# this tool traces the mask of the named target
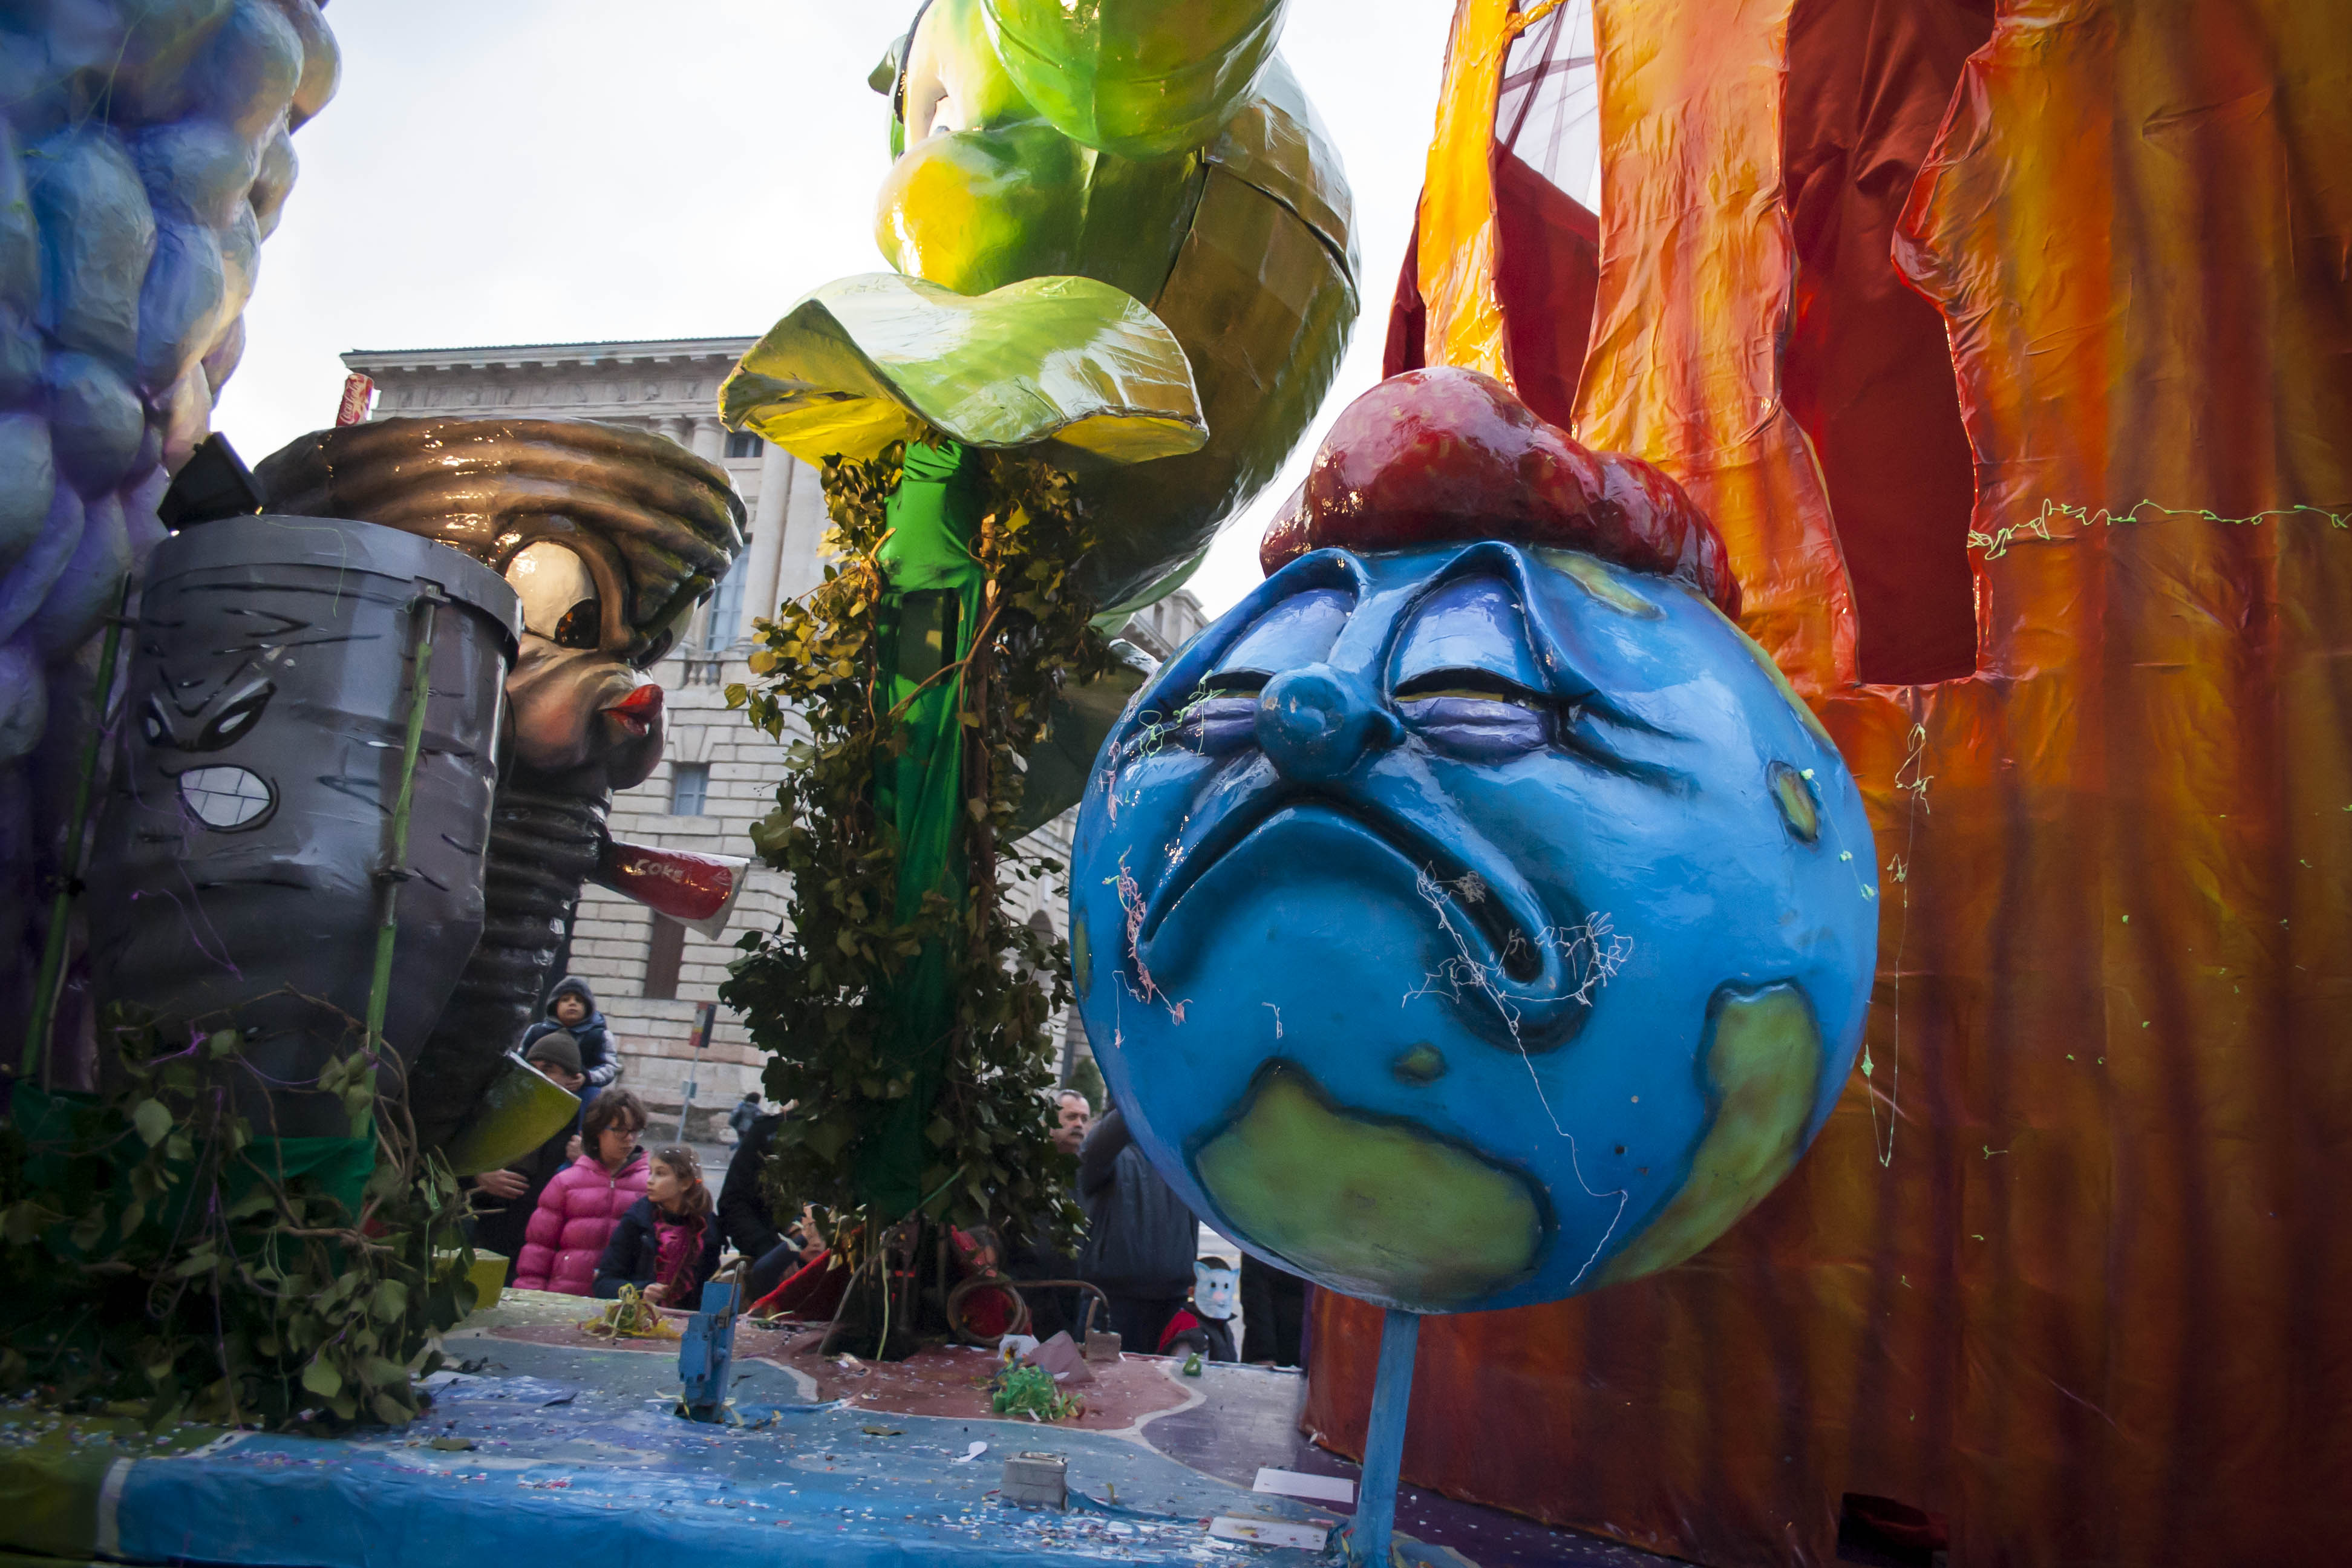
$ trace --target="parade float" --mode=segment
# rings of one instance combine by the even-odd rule
[[[52,728],[11,864],[39,868],[31,1062],[13,1084],[5,1198],[9,1342],[5,1547],[77,1561],[286,1563],[688,1552],[716,1562],[1191,1560],[1236,1542],[1270,1561],[1444,1562],[1429,1489],[1709,1563],[2299,1562],[2344,1531],[2337,1083],[2352,788],[2338,712],[2346,472],[2346,42],[2323,7],[2043,0],[1912,7],[1462,1],[1382,383],[1343,413],[1262,542],[1266,582],[1160,668],[1105,643],[1280,466],[1330,384],[1360,290],[1338,161],[1277,53],[1277,0],[934,0],[874,72],[893,128],[877,233],[894,270],[818,288],[743,357],[721,412],[824,468],[834,570],[761,624],[757,678],[730,698],[782,743],[777,807],[749,847],[794,879],[788,927],[748,935],[727,994],[772,1058],[777,1190],[822,1198],[855,1286],[831,1324],[754,1325],[727,1280],[637,1337],[530,1294],[479,1305],[457,1234],[456,1173],[559,1110],[502,1051],[584,878],[722,905],[730,873],[660,876],[600,834],[603,796],[653,765],[659,718],[638,673],[741,542],[723,476],[593,426],[388,421],[321,434],[243,476],[189,413],[234,358],[226,288],[184,360],[145,346],[182,288],[175,169],[275,211],[286,132],[323,101],[332,52],[305,0],[241,0],[117,22],[118,93],[82,34],[9,21],[10,60],[54,67],[10,114],[41,247],[11,299],[45,367],[6,437],[54,455],[13,467],[23,623],[6,734]],[[1329,1464],[1269,1425],[1258,1373],[1078,1354],[1006,1437],[975,1352],[925,1344],[953,1238],[1055,1230],[1044,1023],[1072,998],[1142,1149],[1189,1203],[1256,1258],[1317,1281],[1302,1427],[1364,1460],[1350,1527],[1235,1463]],[[1067,953],[1002,913],[1012,880],[1060,875],[1021,836],[1078,803]],[[118,469],[88,456],[115,402],[74,392],[85,356],[134,375],[145,431]],[[1453,1534],[1532,1561],[1622,1561],[1617,1544]],[[177,533],[85,527],[132,479]],[[341,912],[303,930],[273,914],[294,876]],[[225,920],[188,918],[172,876],[199,864]],[[148,567],[120,637],[94,637],[124,577]],[[106,175],[145,174],[157,240]]]

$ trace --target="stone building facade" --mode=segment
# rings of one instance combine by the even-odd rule
[[[723,468],[743,500],[751,526],[748,549],[674,648],[650,673],[663,686],[668,731],[663,764],[646,783],[614,797],[609,829],[620,840],[702,852],[750,856],[749,826],[772,808],[782,749],[725,707],[725,686],[751,679],[746,661],[752,622],[822,582],[821,541],[827,524],[817,471],[755,437],[725,431],[715,413],[719,384],[755,339],[737,338],[352,352],[342,361],[377,384],[373,418],[436,416],[590,418],[627,424],[663,434]],[[740,934],[781,925],[786,878],[756,865],[726,935],[715,942],[603,889],[586,888],[572,928],[569,969],[591,984],[621,1047],[626,1084],[663,1118],[679,1116],[690,1077],[698,1136],[758,1082],[762,1061],[738,1017],[720,1005],[709,1047],[698,1054],[688,1046],[699,1005],[713,1002]],[[1204,624],[1199,603],[1182,591],[1134,616],[1121,635],[1158,658],[1181,645]],[[1044,851],[1066,861],[1071,816],[1039,830]],[[1044,913],[1058,934],[1066,931],[1066,900],[1055,895],[1017,914]],[[1065,1050],[1085,1048],[1074,1021],[1065,1021]]]

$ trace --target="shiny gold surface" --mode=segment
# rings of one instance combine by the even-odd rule
[[[640,654],[720,578],[745,544],[746,519],[742,503],[721,469],[664,437],[625,426],[587,420],[394,418],[313,433],[274,454],[255,470],[275,512],[339,517],[376,522],[441,541],[498,568],[532,539],[564,534],[586,537],[591,568],[604,561],[600,543],[616,557],[626,605],[608,607],[616,631]]]

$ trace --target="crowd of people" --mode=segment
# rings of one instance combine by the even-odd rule
[[[730,1116],[736,1148],[715,1195],[692,1149],[681,1143],[646,1150],[647,1108],[617,1082],[621,1059],[590,986],[575,977],[562,981],[521,1045],[524,1060],[582,1100],[576,1121],[522,1160],[473,1178],[475,1247],[510,1258],[515,1287],[611,1300],[626,1285],[653,1305],[689,1305],[730,1251],[745,1260],[750,1300],[778,1300],[823,1270],[824,1258],[813,1210],[780,1218],[760,1178],[771,1139],[789,1110],[766,1111],[752,1093]],[[1070,1178],[1087,1226],[1075,1258],[1039,1239],[986,1254],[1013,1281],[1082,1280],[1101,1291],[1109,1321],[1079,1308],[1080,1290],[1043,1286],[1024,1291],[1036,1335],[1108,1329],[1127,1350],[1290,1366],[1302,1364],[1307,1285],[1244,1254],[1238,1269],[1218,1256],[1200,1256],[1200,1222],[1145,1157],[1116,1105],[1099,1113],[1085,1091],[1066,1087],[1042,1110],[1056,1149],[1071,1158]],[[1243,1333],[1236,1346],[1230,1325],[1237,1305]]]

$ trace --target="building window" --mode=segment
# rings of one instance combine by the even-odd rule
[[[747,432],[730,432],[727,437],[725,455],[730,459],[751,458],[761,456],[765,444],[759,435]]]
[[[718,586],[711,602],[704,633],[704,647],[707,652],[720,652],[731,647],[740,630],[748,554],[738,558]]]
[[[706,814],[709,769],[708,764],[681,763],[674,765],[670,810],[672,816],[697,816]]]
[[[653,917],[643,994],[647,999],[671,1000],[677,997],[686,928],[677,921],[657,914]]]

